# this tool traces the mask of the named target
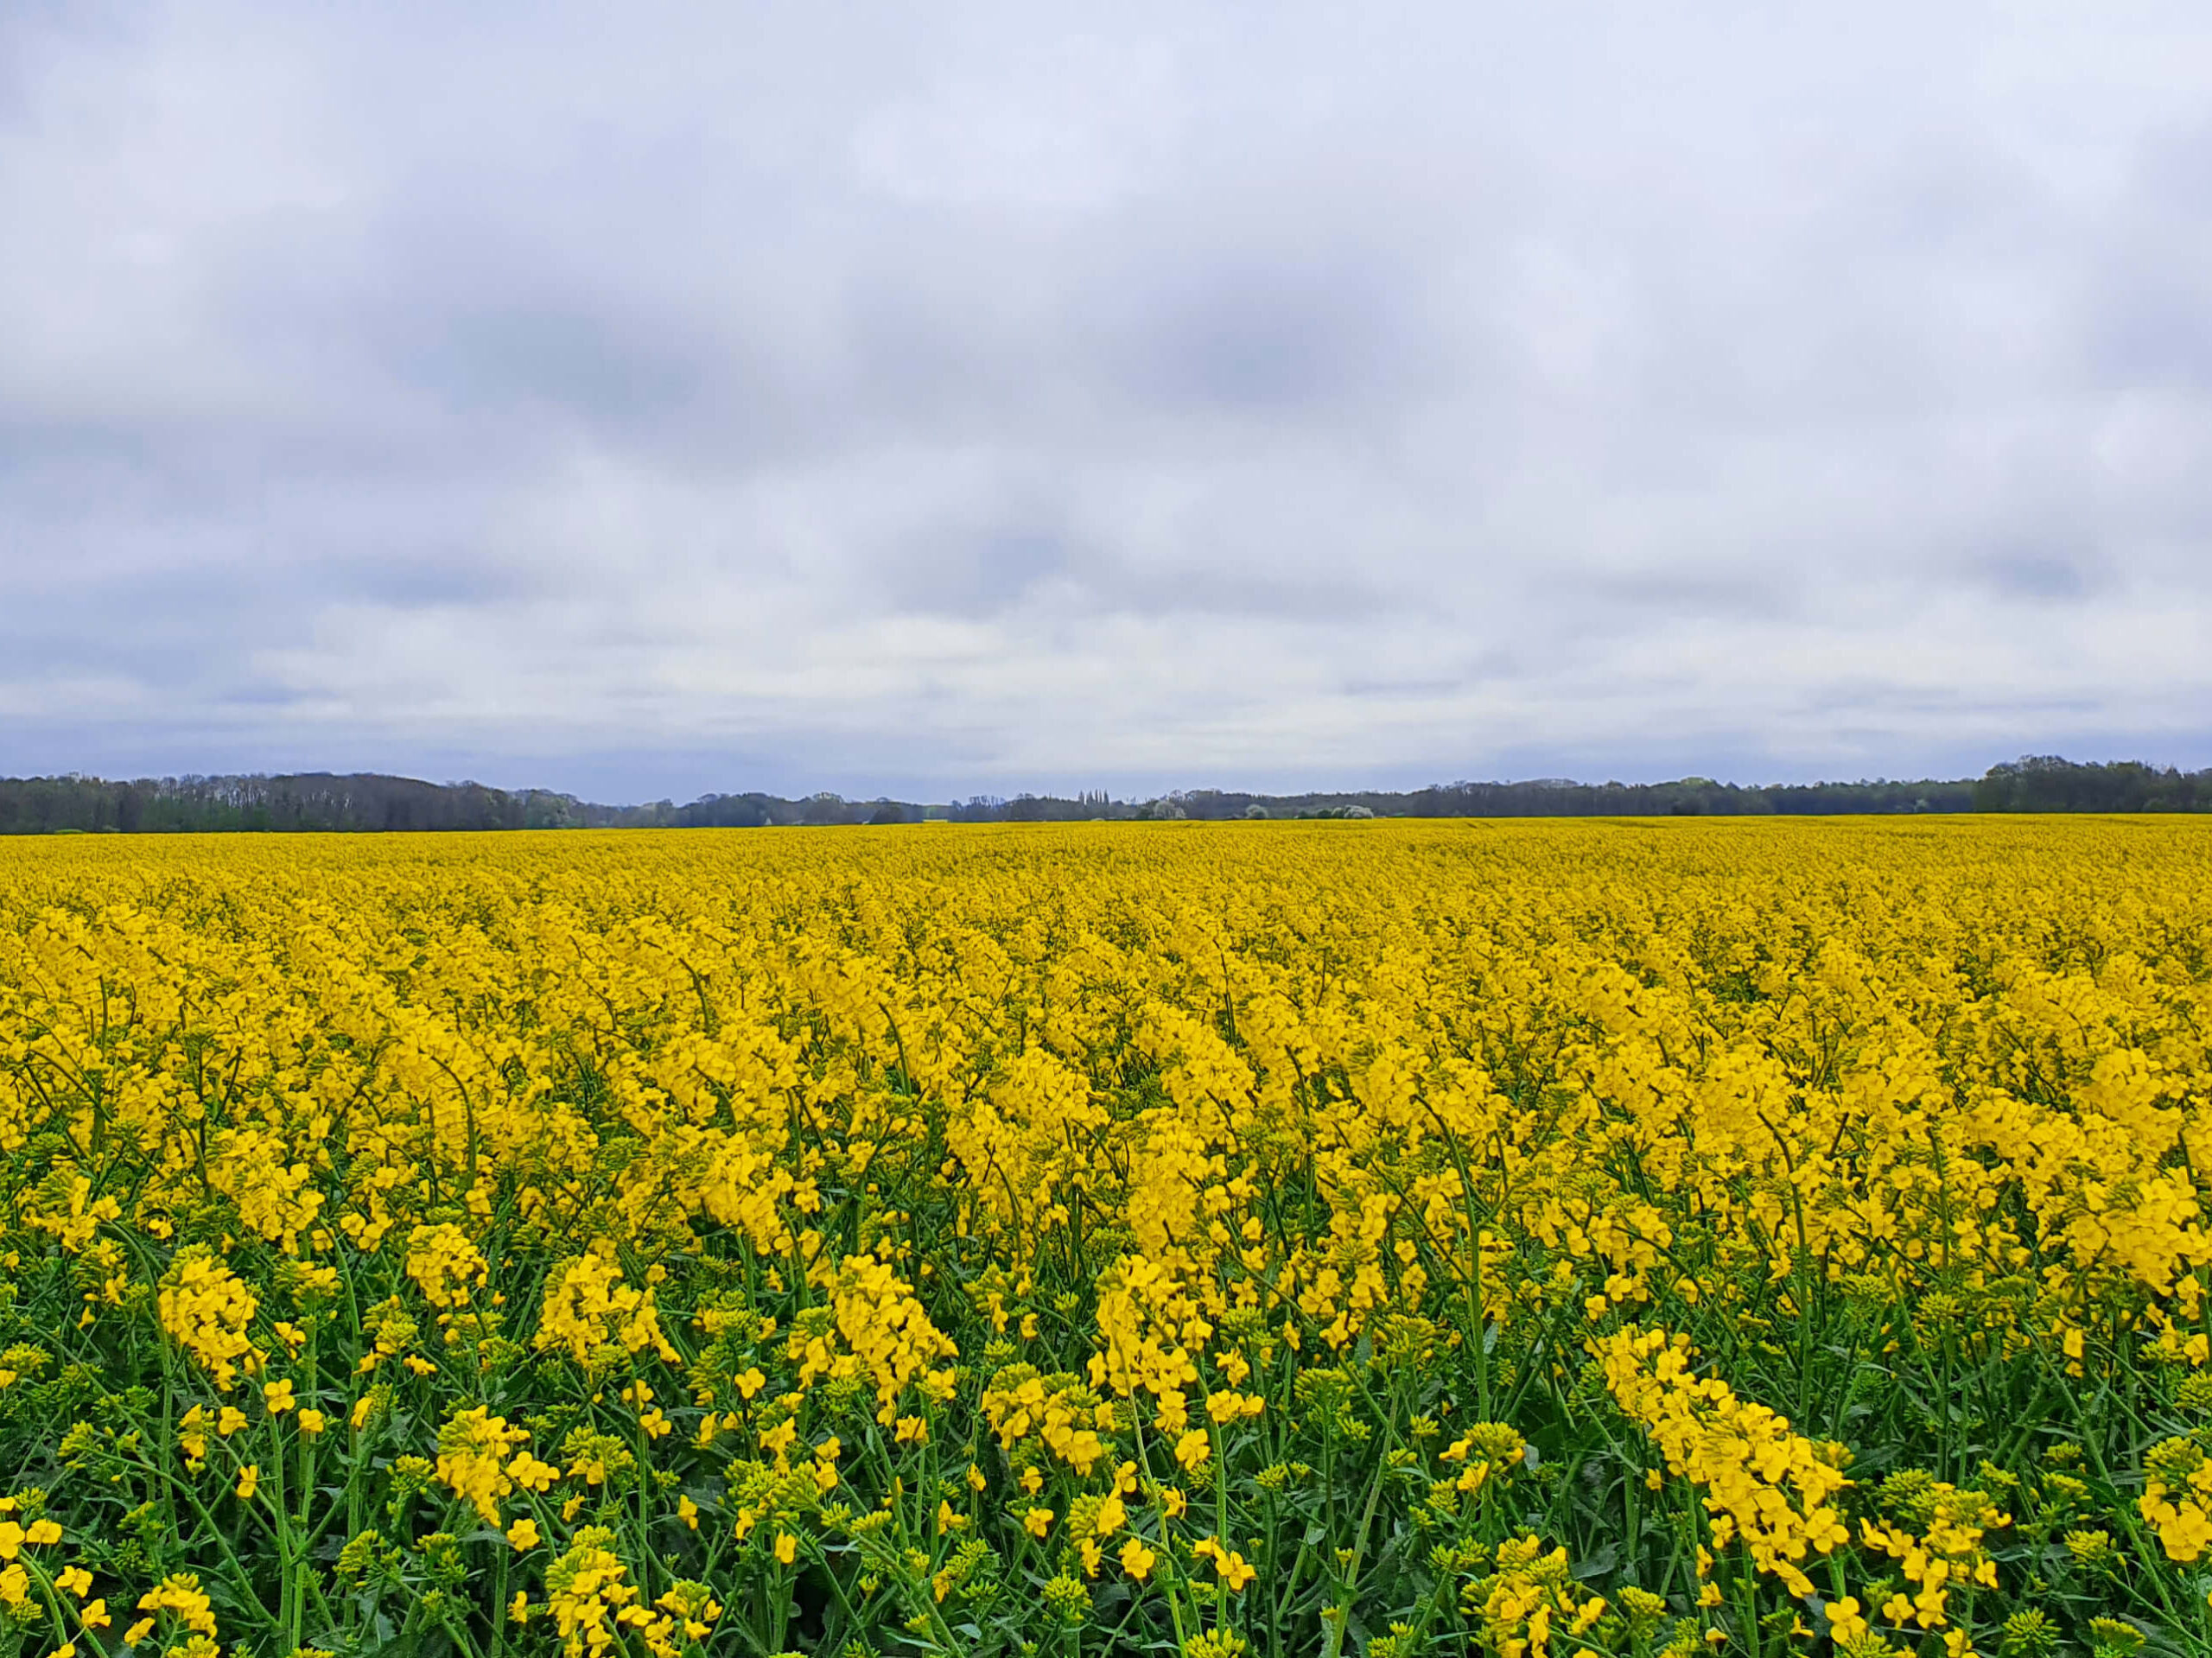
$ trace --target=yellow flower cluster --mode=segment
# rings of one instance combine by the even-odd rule
[[[184,1251],[160,1290],[158,1306],[162,1326],[170,1337],[207,1370],[218,1387],[228,1391],[243,1367],[250,1374],[258,1369],[261,1356],[247,1332],[259,1305],[257,1298],[235,1274],[204,1250]]]
[[[2146,1456],[2147,1480],[2138,1506],[2142,1517],[2155,1528],[2167,1557],[2180,1562],[2195,1562],[2212,1547],[2212,1461],[2201,1445],[2190,1439],[2169,1439],[2152,1447]]]
[[[1840,1446],[1818,1445],[1792,1432],[1789,1420],[1766,1407],[1740,1401],[1724,1380],[1694,1375],[1688,1338],[1629,1326],[1595,1344],[1611,1393],[1626,1413],[1646,1428],[1662,1452],[1670,1473],[1688,1478],[1702,1490],[1716,1547],[1741,1538],[1758,1570],[1777,1576],[1795,1596],[1810,1596],[1815,1589],[1800,1565],[1812,1552],[1826,1556],[1851,1538],[1835,1501],[1851,1483],[1840,1469]]]
[[[546,1602],[568,1658],[601,1653],[613,1645],[623,1625],[649,1623],[651,1615],[635,1604],[638,1589],[626,1580],[627,1567],[609,1547],[614,1536],[605,1528],[585,1528],[577,1534],[573,1546],[549,1567],[545,1579]]]
[[[652,1289],[639,1290],[626,1284],[620,1266],[594,1251],[566,1264],[547,1287],[535,1344],[541,1349],[562,1351],[582,1366],[601,1366],[649,1349],[672,1363],[677,1356],[661,1328]]]
[[[454,1496],[468,1502],[486,1525],[499,1525],[499,1502],[515,1489],[515,1477],[510,1464],[512,1450],[530,1439],[527,1431],[511,1426],[481,1406],[456,1413],[439,1431],[435,1475]],[[520,1458],[524,1474],[531,1472],[531,1458]]]
[[[486,1280],[486,1263],[473,1241],[460,1227],[449,1222],[433,1226],[416,1226],[410,1236],[404,1270],[429,1305],[443,1314],[468,1305],[472,1290],[482,1289]]]
[[[880,1422],[889,1425],[896,1415],[898,1403],[910,1384],[918,1383],[931,1396],[949,1395],[953,1382],[949,1373],[931,1367],[957,1356],[957,1346],[934,1326],[923,1307],[887,1263],[871,1257],[854,1256],[844,1259],[830,1286],[837,1329],[875,1389]]]
[[[1901,1625],[1910,1617],[1922,1629],[1942,1628],[1949,1621],[1948,1596],[1953,1589],[1964,1585],[1998,1587],[1996,1564],[1981,1547],[1986,1533],[2011,1525],[2011,1516],[1999,1511],[1984,1491],[1958,1488],[1948,1483],[1926,1483],[1908,1496],[1913,1528],[1889,1525],[1870,1519],[1861,1525],[1866,1542],[1897,1560],[1914,1593],[1894,1595],[1881,1609],[1885,1617]]]
[[[1538,1537],[1529,1535],[1502,1543],[1497,1549],[1493,1570],[1466,1585],[1461,1597],[1478,1620],[1484,1647],[1504,1658],[1549,1658],[1554,1637],[1580,1637],[1608,1610],[1605,1597],[1583,1594],[1573,1578],[1567,1550],[1558,1547],[1547,1553]]]
[[[50,1520],[35,1520],[28,1528],[11,1516],[0,1521],[0,1603],[13,1609],[28,1607],[32,1581],[29,1572],[18,1558],[26,1547],[42,1547],[60,1541],[63,1534],[60,1527]],[[7,1509],[12,1511],[13,1502],[7,1502]]]
[[[155,1628],[158,1618],[164,1614],[173,1617],[180,1626],[211,1642],[217,1636],[217,1623],[211,1609],[211,1603],[196,1574],[181,1573],[168,1576],[137,1600],[137,1610],[146,1616],[126,1629],[123,1638],[124,1646],[135,1645]]]
[[[982,1394],[982,1407],[1004,1450],[1014,1452],[1033,1432],[1052,1454],[1085,1476],[1107,1452],[1097,1428],[1112,1426],[1115,1414],[1072,1375],[1040,1376],[1025,1364],[1001,1371]]]

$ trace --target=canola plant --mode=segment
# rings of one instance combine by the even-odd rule
[[[0,847],[0,1647],[36,1658],[391,1653],[575,1658],[896,1655],[1637,1655],[2201,1653],[2212,1645],[2212,825],[2172,820],[1970,819],[1719,823],[1178,824],[442,837],[13,841]]]

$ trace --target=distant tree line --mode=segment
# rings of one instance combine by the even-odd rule
[[[1100,791],[1071,797],[980,795],[936,805],[883,799],[851,801],[827,791],[793,800],[760,792],[706,795],[686,804],[601,805],[547,790],[502,791],[473,782],[442,784],[381,775],[192,776],[118,782],[80,776],[0,779],[0,833],[483,830],[579,828],[691,828],[957,823],[1188,820],[1271,818],[1725,816],[2087,811],[2212,811],[2212,769],[2191,772],[2138,762],[2082,763],[2037,755],[1994,765],[1982,778],[1745,786],[1694,777],[1657,784],[1585,784],[1565,779],[1440,784],[1407,792],[1366,791],[1278,796],[1218,790],[1179,791],[1145,801],[1118,800]]]
[[[2212,767],[2194,773],[2132,761],[2106,764],[2070,762],[2056,756],[2032,756],[1993,766],[1973,789],[1973,810],[1983,811],[2063,812],[2212,811]]]
[[[1210,819],[1256,816],[1298,817],[1346,816],[1487,817],[1614,816],[1721,816],[1955,812],[1974,810],[1972,780],[1835,783],[1795,785],[1745,786],[1694,777],[1666,783],[1589,785],[1560,778],[1519,782],[1454,782],[1404,793],[1377,791],[1315,793],[1283,797],[1212,791],[1182,791],[1150,804],[1156,814]]]
[[[528,794],[512,794],[473,783],[437,785],[410,778],[368,775],[308,774],[294,776],[195,776],[121,782],[78,776],[0,779],[0,832],[172,832],[315,830],[433,830],[519,829],[536,822]]]

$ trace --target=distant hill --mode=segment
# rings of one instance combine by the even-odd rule
[[[764,793],[709,794],[685,804],[602,805],[547,790],[502,791],[469,781],[448,785],[378,774],[197,776],[118,781],[77,775],[0,779],[0,833],[480,830],[583,828],[820,826],[946,820],[957,823],[1335,816],[1455,817],[1814,815],[1993,812],[2212,810],[2212,769],[2191,772],[2138,762],[2082,763],[2037,755],[1993,765],[1981,778],[1742,786],[1698,777],[1657,784],[1586,784],[1556,778],[1520,782],[1452,782],[1409,791],[1319,791],[1286,796],[1203,789],[1126,802],[1099,792],[1071,797],[977,796],[949,804],[849,799],[827,792],[794,800]]]

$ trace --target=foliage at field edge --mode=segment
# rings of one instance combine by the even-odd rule
[[[680,806],[669,800],[630,806],[598,805],[548,790],[502,791],[471,782],[444,785],[377,774],[250,775],[107,780],[79,775],[0,779],[0,834],[447,831],[600,828],[711,828],[887,824],[938,819],[966,823],[1382,816],[1421,818],[1940,813],[1960,811],[2212,811],[2212,768],[2193,772],[2133,762],[2078,765],[2057,757],[2031,756],[1993,766],[1981,780],[1890,780],[1742,787],[1696,776],[1663,783],[1586,785],[1563,779],[1443,784],[1407,792],[1367,790],[1280,796],[1210,789],[1179,790],[1147,801],[1113,799],[1109,794],[981,796],[938,805],[891,800],[851,801],[827,791],[793,800],[760,792],[709,793]]]
[[[67,1658],[401,1651],[464,1655],[1238,1654],[2186,1653],[2212,1642],[2212,839],[2190,822],[1972,819],[1938,823],[1179,825],[741,835],[14,843],[0,848],[0,1647]]]

